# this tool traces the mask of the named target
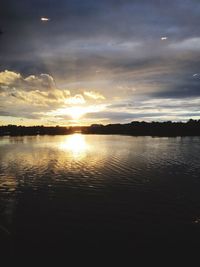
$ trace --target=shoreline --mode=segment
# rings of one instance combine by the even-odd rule
[[[14,125],[0,126],[0,136],[9,136],[44,135],[65,135],[77,133],[86,134],[122,135],[137,136],[162,136],[166,137],[187,136],[200,136],[200,120],[193,120],[191,119],[187,122],[173,122],[169,121],[165,122],[143,122],[134,121],[130,123],[124,124],[111,124],[105,125],[99,124],[95,124],[88,126],[72,126],[68,127],[58,126],[20,126]]]
[[[72,133],[54,134],[49,133],[45,134],[26,134],[10,135],[6,134],[4,135],[0,135],[0,137],[19,137],[34,136],[32,137],[39,136],[65,136],[77,134],[85,135],[89,135],[110,136],[121,136],[144,137],[149,137],[153,138],[162,137],[164,138],[169,137],[175,138],[180,137],[200,137],[200,133],[198,136],[197,134],[191,135],[144,135],[146,134],[137,135],[125,133],[124,134],[120,133],[86,133],[78,132],[80,133],[74,132]]]

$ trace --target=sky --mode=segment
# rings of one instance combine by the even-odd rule
[[[0,125],[12,124],[23,125],[89,125],[95,123],[107,124],[112,123],[127,123],[133,121],[186,121],[191,118],[200,120],[200,32],[199,28],[200,16],[200,0],[65,0],[1,0],[0,11]]]

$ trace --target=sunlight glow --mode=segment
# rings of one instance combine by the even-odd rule
[[[83,157],[85,154],[89,149],[89,145],[87,144],[85,140],[85,136],[84,136],[80,134],[75,134],[68,136],[65,141],[66,142],[61,143],[59,146],[60,149],[65,151],[72,152],[70,153],[74,156],[72,157],[78,158]]]
[[[85,104],[85,100],[83,96],[79,94],[76,95],[72,97],[68,97],[65,101],[66,104],[76,105],[79,104]]]
[[[97,105],[92,105],[88,106],[84,105],[80,106],[79,105],[66,107],[67,108],[61,108],[54,110],[50,112],[44,114],[50,118],[53,116],[54,117],[60,118],[69,122],[69,121],[74,124],[76,124],[78,123],[82,125],[86,116],[85,116],[86,114],[97,113],[101,111],[105,110],[106,106],[105,104],[101,104]],[[81,122],[81,118],[83,117],[83,119]],[[71,121],[70,119],[71,117]],[[42,117],[42,114],[41,115]]]
[[[84,108],[78,107],[72,107],[68,109],[68,114],[73,118],[71,119],[77,120],[81,118],[85,113],[86,115],[86,110]]]

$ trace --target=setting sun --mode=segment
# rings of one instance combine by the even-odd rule
[[[68,109],[68,111],[69,115],[73,118],[71,119],[77,120],[81,118],[85,113],[86,115],[86,112],[84,108],[80,107],[72,107]]]
[[[167,251],[169,262],[180,262],[184,255],[190,255],[200,247],[200,70],[200,34],[199,30],[200,14],[200,0],[28,0],[0,0],[0,219],[0,235],[1,261],[19,263],[45,260],[47,266],[53,261],[59,266],[62,261],[76,266],[80,262],[108,262],[107,258],[117,262],[122,259],[123,264],[135,262],[135,257],[142,263],[158,262],[162,251]]]
[[[64,108],[57,109],[51,112],[46,113],[49,117],[53,116],[59,118],[65,116],[73,123],[80,123],[82,124],[85,118],[85,116],[86,114],[97,113],[105,109],[105,105],[93,105],[85,106],[87,105],[84,105],[80,106],[72,106]],[[80,120],[82,117],[82,122],[80,122]]]

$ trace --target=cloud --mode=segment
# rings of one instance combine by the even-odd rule
[[[89,94],[85,100],[85,93],[77,93],[73,89],[73,95],[71,90],[61,88],[57,88],[53,77],[48,74],[31,75],[24,77],[19,73],[14,72],[5,70],[7,71],[0,72],[0,116],[2,117],[6,116],[18,118],[25,118],[38,120],[43,119],[47,119],[53,121],[53,119],[60,110],[63,110],[63,112],[73,111],[73,107],[75,108],[83,105],[82,109],[87,109],[87,105],[88,99],[92,99],[88,102],[93,104],[99,99],[105,99],[100,93],[96,92],[88,92]],[[96,106],[92,108],[96,111]]]
[[[13,84],[17,81],[21,79],[21,75],[18,73],[16,73],[11,71],[5,70],[4,72],[0,72],[0,86],[9,86]]]
[[[174,43],[170,44],[170,46],[169,47],[173,49],[178,50],[200,51],[200,37],[194,37],[196,38],[191,38],[187,39]]]
[[[160,98],[161,97],[166,98],[170,98],[189,99],[195,97],[200,97],[200,81],[197,79],[190,80],[186,79],[182,81],[175,81],[167,86],[161,90],[156,92],[152,92],[152,96]]]
[[[118,112],[104,111],[106,112],[102,112],[94,113],[96,112],[91,113],[87,113],[84,117],[86,118],[98,120],[106,120],[110,122],[120,122],[124,123],[129,122],[135,119],[139,119],[142,120],[145,118],[150,118],[150,120],[155,117],[160,117],[168,115],[164,113],[162,114],[158,112],[156,113],[148,113],[150,112],[144,113],[138,113],[122,112]]]
[[[70,91],[65,89],[61,89],[57,88],[53,77],[47,74],[33,75],[29,75],[28,77],[24,77],[19,73],[11,71],[7,71],[0,72],[0,105],[1,103],[0,112],[1,116],[10,116],[14,117],[23,118],[39,119],[43,116],[50,110],[58,108],[65,105],[67,100],[72,98]]]
[[[31,75],[24,77],[21,74],[10,71],[0,72],[0,117],[7,117],[23,118],[31,120],[48,122],[57,120],[59,124],[67,123],[66,119],[73,115],[73,108],[77,107],[84,111],[81,121],[86,124],[90,124],[90,122],[127,122],[134,119],[143,120],[153,120],[186,118],[190,115],[198,118],[200,101],[199,98],[199,79],[194,78],[192,74],[187,80],[179,81],[174,80],[172,85],[165,84],[166,87],[149,93],[145,95],[144,91],[139,90],[139,88],[145,89],[145,84],[139,83],[140,78],[134,86],[129,81],[121,83],[117,86],[115,92],[119,95],[112,95],[107,98],[101,93],[97,91],[80,89],[80,91],[57,88],[53,77],[47,74]],[[188,85],[188,89],[183,90],[182,84]],[[155,85],[149,80],[150,88]],[[187,100],[188,96],[190,100]]]
[[[0,86],[1,90],[4,90],[5,86],[8,88],[12,89],[17,88],[21,90],[30,91],[37,90],[44,91],[57,88],[56,87],[55,82],[53,78],[50,75],[46,74],[41,74],[37,76],[33,75],[31,75],[25,78],[23,78],[21,74],[11,71],[6,70],[2,72],[0,72]]]
[[[84,94],[85,96],[95,100],[105,100],[105,97],[101,94],[97,92],[91,91],[85,91]]]
[[[181,114],[181,103],[178,112],[174,101],[180,100],[187,113],[193,114],[192,107],[186,106],[184,101],[192,101],[200,96],[200,87],[198,74],[200,70],[199,52],[200,48],[199,22],[200,6],[200,1],[194,0],[177,0],[171,1],[157,0],[153,1],[143,0],[128,0],[120,1],[106,0],[96,1],[52,0],[51,5],[47,5],[38,0],[33,1],[20,0],[20,6],[17,1],[12,1],[12,6],[5,1],[1,6],[1,26],[6,34],[1,36],[1,43],[0,56],[1,60],[0,75],[0,104],[2,109],[18,116],[28,116],[32,114],[39,117],[45,116],[46,112],[75,105],[88,105],[106,103],[109,107],[105,108],[104,112],[110,112],[109,119],[116,117],[113,112],[132,113],[158,113],[163,118],[162,113],[165,107],[157,103],[153,108],[156,99],[172,103],[166,108],[168,114]],[[51,23],[41,23],[40,19],[43,15],[51,19]],[[161,42],[161,37],[169,39]],[[123,117],[117,116],[120,121]],[[3,71],[6,69],[15,71]],[[149,103],[143,103],[148,99]]]
[[[6,111],[2,110],[1,109],[0,107],[0,116],[12,116],[12,114]]]
[[[81,94],[76,94],[75,96],[69,97],[65,100],[65,103],[75,105],[81,104],[85,104],[86,102],[84,98]]]

